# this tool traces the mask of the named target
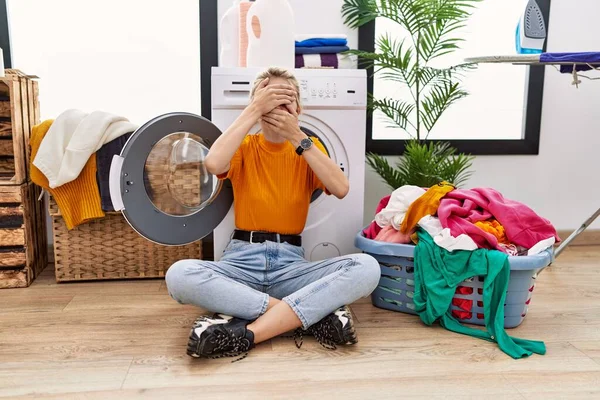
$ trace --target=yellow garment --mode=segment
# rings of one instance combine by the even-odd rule
[[[510,242],[507,238],[505,234],[505,230],[503,226],[495,219],[490,220],[474,222],[476,223],[474,225],[489,233],[493,234],[497,238],[499,243],[504,244],[510,244]]]
[[[408,233],[414,230],[418,222],[426,215],[435,215],[439,206],[441,200],[446,194],[455,189],[455,187],[449,183],[444,181],[430,188],[420,197],[411,204],[408,209],[401,226],[399,230],[403,233]]]
[[[47,191],[53,196],[62,214],[68,229],[72,229],[80,224],[93,219],[104,217],[104,213],[101,207],[101,200],[97,182],[96,172],[97,170],[95,153],[90,157],[77,179],[67,183],[54,189],[50,189],[47,177],[37,168],[32,164],[43,139],[53,122],[53,120],[47,120],[33,127],[30,140],[31,151],[30,175],[33,182]]]
[[[284,234],[299,234],[304,230],[312,193],[319,188],[327,193],[326,189],[303,157],[296,154],[295,149],[289,142],[275,143],[267,141],[262,134],[252,134],[246,136],[230,163],[230,168],[228,172],[219,176],[220,179],[230,178],[234,194],[235,225],[238,229],[249,231],[263,231]],[[327,152],[318,139],[313,138],[315,149],[307,150]]]

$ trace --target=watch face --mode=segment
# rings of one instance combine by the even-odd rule
[[[311,139],[307,138],[305,138],[300,142],[300,146],[304,149],[306,150],[306,149],[310,148],[310,147],[313,143]]]

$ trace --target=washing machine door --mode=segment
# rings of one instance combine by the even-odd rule
[[[232,189],[228,181],[224,182],[207,172],[204,161],[210,147],[222,132],[213,123],[203,117],[187,113],[171,113],[154,118],[136,130],[128,140],[120,155],[113,157],[110,172],[110,195],[115,210],[119,210],[134,230],[149,240],[164,245],[181,245],[191,243],[203,238],[214,230],[226,215],[233,201]]]

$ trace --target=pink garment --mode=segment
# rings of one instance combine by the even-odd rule
[[[496,237],[474,225],[475,222],[486,220],[493,217],[504,227],[508,240],[515,245],[530,248],[542,240],[555,237],[557,244],[560,240],[554,227],[549,221],[539,216],[529,207],[516,201],[504,198],[498,191],[490,188],[475,188],[470,190],[457,189],[449,193],[441,200],[438,210],[438,216],[443,227],[450,229],[452,235],[456,237],[461,234],[467,234],[475,241],[480,248],[496,249],[506,253],[506,249],[499,245]]]
[[[363,230],[363,234],[366,238],[371,239],[375,239],[381,230],[381,228],[374,220],[367,228]],[[391,195],[387,195],[381,199],[378,205],[376,210],[375,215],[377,214],[388,205]]]
[[[375,240],[384,242],[400,244],[405,244],[412,243],[411,239],[410,234],[404,234],[394,228],[394,227],[390,225],[383,228],[376,237]]]

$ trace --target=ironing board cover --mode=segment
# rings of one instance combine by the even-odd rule
[[[466,58],[465,61],[472,63],[503,63],[526,64],[544,64],[567,65],[580,65],[588,67],[588,69],[593,69],[590,66],[600,67],[600,52],[568,52],[566,53],[548,53],[520,55],[500,55],[476,57]]]
[[[560,73],[574,73],[596,69],[600,69],[600,52],[576,52],[560,53],[544,53],[532,55],[503,55],[487,56],[466,58],[464,62],[471,63],[506,63],[526,65],[560,65]]]

